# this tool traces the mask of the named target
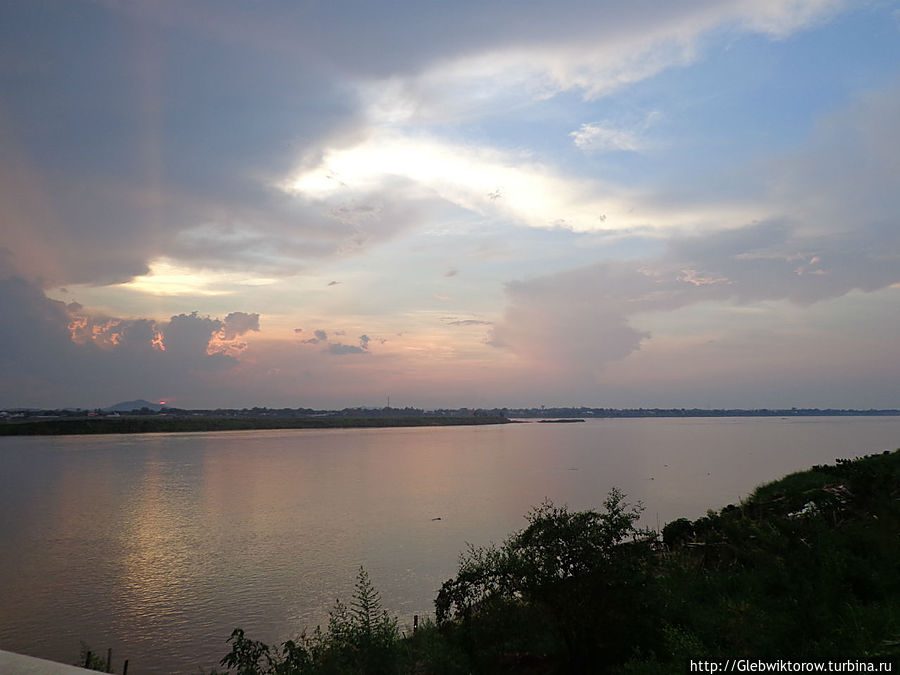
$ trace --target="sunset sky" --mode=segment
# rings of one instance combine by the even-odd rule
[[[881,0],[512,1],[296,2],[12,0],[0,14],[0,407],[102,406],[138,397],[184,407],[380,406],[467,407],[570,405],[614,407],[900,407],[900,3]]]

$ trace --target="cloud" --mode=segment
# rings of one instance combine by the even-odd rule
[[[125,398],[146,394],[152,398],[172,397],[177,398],[214,396],[219,375],[239,367],[239,361],[229,350],[238,343],[225,337],[244,329],[252,330],[258,315],[234,313],[222,320],[194,313],[174,315],[167,322],[145,318],[127,319],[89,314],[77,303],[65,304],[47,297],[37,285],[16,277],[8,277],[0,280],[0,405],[90,405],[104,401],[110,397]]]
[[[513,282],[507,285],[508,305],[501,320],[496,323],[490,334],[489,345],[509,349],[530,362],[561,365],[566,369],[588,369],[612,360],[623,358],[639,347],[641,341],[650,336],[629,326],[628,296],[654,287],[653,281],[632,266],[613,263],[607,263],[565,273],[523,282]]]
[[[599,180],[569,175],[521,151],[513,152],[491,147],[456,143],[425,134],[402,134],[392,130],[374,130],[358,144],[326,151],[317,166],[307,167],[284,182],[282,188],[303,201],[324,204],[362,194],[387,202],[391,194],[438,214],[448,205],[492,219],[540,229],[566,229],[578,232],[612,232],[636,228],[666,228],[718,224],[723,217],[753,218],[761,214],[747,206],[696,203],[674,211],[668,204],[656,205],[638,191]],[[502,199],[494,198],[497,190],[502,191]]]
[[[900,115],[900,79],[896,78],[886,86],[860,94],[850,104],[821,118],[815,126],[811,137],[805,146],[777,158],[762,169],[769,178],[767,186],[775,206],[810,229],[837,234],[864,228],[873,233],[879,228],[889,230],[896,221],[896,215],[900,210],[900,191],[898,187],[900,171],[900,135],[896,131],[896,120]]]
[[[328,343],[324,351],[333,355],[340,355],[368,353],[369,346],[372,341],[371,337],[366,334],[359,335],[359,346],[351,345],[347,345],[340,342],[329,342],[328,333],[323,330],[315,330],[315,337],[302,341],[305,344],[311,344]],[[345,335],[345,331],[341,330],[332,331],[333,336],[341,336]],[[385,340],[379,340],[383,345]]]
[[[765,216],[750,202],[725,208],[713,201],[675,209],[668,204],[657,204],[645,193],[597,179],[569,174],[529,153],[440,135],[438,125],[447,120],[457,124],[470,118],[489,119],[566,91],[578,90],[591,99],[652,76],[669,67],[691,63],[697,59],[704,34],[715,30],[748,31],[779,39],[834,15],[844,4],[825,0],[810,0],[793,3],[702,2],[688,7],[654,2],[653,10],[572,3],[555,12],[551,22],[539,6],[518,7],[513,21],[506,15],[491,40],[480,44],[469,28],[464,42],[446,24],[452,52],[430,62],[425,59],[419,72],[405,73],[401,66],[387,79],[361,79],[358,86],[366,121],[355,138],[324,144],[315,161],[307,161],[281,185],[306,204],[317,204],[333,213],[347,205],[417,201],[424,213],[439,215],[446,204],[485,218],[539,228],[562,228],[580,232],[618,232],[635,228],[718,227],[727,218],[730,226]],[[641,151],[651,146],[643,135],[660,115],[653,110],[631,130],[609,121],[587,123],[571,134],[577,145],[587,151]],[[534,25],[553,27],[535,32]]]
[[[0,380],[8,382],[10,373],[27,372],[33,368],[43,372],[60,368],[79,351],[72,341],[68,330],[69,316],[65,303],[48,299],[40,289],[21,278],[9,277],[0,280],[0,342],[2,349],[0,363],[6,376]],[[14,393],[11,388],[7,395]]]
[[[444,320],[444,324],[451,326],[469,326],[488,325],[492,325],[493,322],[489,321],[480,320],[472,319],[456,319],[452,320],[448,318]]]
[[[186,266],[165,258],[159,258],[149,262],[149,268],[146,272],[121,285],[123,289],[149,295],[174,297],[179,296],[208,297],[231,295],[250,289],[271,285],[276,282],[275,278],[250,274],[246,271],[214,270],[207,268]]]
[[[569,134],[578,148],[585,151],[624,151],[635,152],[643,150],[646,146],[636,133],[626,130],[613,128],[599,124],[586,124],[581,125],[580,129]]]
[[[237,3],[200,1],[164,8],[141,0],[129,3],[87,3],[78,31],[72,31],[68,15],[24,3],[10,20],[0,137],[0,200],[4,205],[0,277],[23,277],[8,285],[2,351],[43,361],[25,366],[1,354],[7,390],[52,391],[51,365],[66,383],[84,382],[85,391],[137,381],[219,394],[227,373],[248,375],[265,339],[255,314],[227,311],[261,304],[287,322],[294,310],[332,327],[355,325],[326,313],[364,304],[369,315],[387,309],[393,316],[369,327],[385,334],[408,330],[405,359],[417,335],[405,312],[435,305],[430,291],[407,301],[372,281],[383,264],[400,274],[442,274],[467,238],[474,266],[464,283],[455,279],[453,301],[468,312],[444,324],[461,327],[493,326],[492,342],[546,363],[605,364],[652,342],[645,316],[706,303],[732,307],[781,298],[801,308],[855,289],[872,290],[896,281],[896,215],[900,210],[897,88],[876,92],[821,120],[805,146],[738,171],[731,156],[717,159],[725,177],[699,175],[694,153],[716,152],[687,134],[683,154],[647,131],[655,118],[627,112],[679,79],[650,79],[700,61],[732,40],[742,51],[820,24],[852,3],[823,0],[700,0],[693,2],[588,3],[424,3],[414,6],[277,5],[258,12]],[[303,368],[268,362],[271,371],[313,373],[323,389],[334,371],[356,361],[373,376],[375,359],[327,359],[322,354],[378,350],[368,339],[346,346],[336,331],[296,332],[285,349]],[[702,103],[702,83],[682,108],[665,108],[677,133],[701,121],[730,130],[741,120],[708,116],[726,109]],[[124,294],[135,303],[106,312],[55,304],[39,292],[63,283],[88,306],[122,307]],[[507,286],[507,312],[492,323],[498,280],[531,275]],[[860,79],[847,76],[848,83],[823,93],[809,109],[841,99]],[[369,297],[325,293],[340,278]],[[371,266],[342,261],[378,247]],[[402,270],[384,260],[401,252],[412,257]],[[480,252],[497,241],[495,264],[485,263]],[[699,83],[722,69],[698,68]],[[789,142],[802,145],[801,119]],[[661,150],[658,164],[637,153]],[[490,358],[513,364],[515,357],[494,352]],[[297,348],[303,339],[322,348]]]
[[[345,251],[347,240],[361,241],[357,228],[336,222],[325,225],[325,217],[270,188],[271,177],[290,170],[299,152],[291,139],[305,138],[302,149],[314,152],[316,139],[339,136],[358,117],[353,95],[316,67],[286,62],[281,52],[261,45],[252,51],[212,38],[202,25],[176,26],[185,16],[158,17],[152,5],[137,2],[130,10],[99,3],[85,6],[80,40],[72,41],[64,13],[40,13],[25,6],[9,27],[14,32],[39,19],[42,67],[27,79],[12,77],[5,85],[4,118],[0,133],[5,154],[0,160],[0,198],[6,205],[10,236],[6,238],[19,274],[45,285],[119,283],[147,273],[150,262],[164,258],[181,267],[264,271],[277,274],[296,273],[299,264]],[[8,46],[28,58],[36,48],[22,39]],[[365,228],[366,241],[380,239],[378,224]],[[140,34],[133,45],[112,36]],[[315,100],[319,114],[309,114],[308,101]],[[164,64],[179,63],[177,76]],[[239,99],[242,105],[220,104]]]
[[[250,314],[242,312],[232,312],[225,317],[220,333],[223,340],[231,340],[250,331],[259,332],[259,313]]]
[[[331,343],[328,347],[328,353],[335,355],[358,354],[366,353],[366,349],[352,345],[347,345],[339,343]]]
[[[207,346],[207,352],[223,354],[230,356],[237,356],[247,349],[249,343],[236,340],[250,331],[259,332],[259,314],[250,314],[242,312],[233,312],[226,316],[219,329],[211,338]]]
[[[211,356],[209,352],[210,342],[223,328],[222,321],[208,317],[201,316],[196,312],[189,314],[180,314],[172,317],[169,322],[161,327],[162,342],[161,349],[167,357],[186,364],[197,364],[203,367],[220,367],[228,363],[230,357],[218,358],[205,358],[205,356],[217,357],[222,355],[215,352]]]
[[[767,301],[787,300],[802,307],[857,290],[874,291],[900,282],[900,233],[896,227],[873,240],[870,227],[838,237],[809,236],[784,223],[770,222],[712,234],[674,237],[659,258],[604,262],[541,278],[510,283],[507,287],[509,305],[491,333],[490,344],[509,349],[535,362],[555,363],[566,369],[591,369],[625,358],[652,336],[631,324],[637,314],[665,312],[701,303],[746,304]]]
[[[900,84],[896,83],[863,95],[843,109],[823,117],[806,145],[752,167],[753,171],[769,177],[767,188],[758,198],[760,211],[770,216],[736,228],[727,220],[718,231],[669,233],[662,254],[628,261],[607,261],[548,276],[507,284],[508,307],[492,331],[491,342],[527,357],[573,369],[621,360],[638,349],[651,336],[633,325],[637,316],[707,303],[737,306],[773,301],[787,301],[801,308],[855,291],[872,292],[900,282],[900,136],[896,132],[896,119],[900,118]]]
[[[667,69],[691,64],[702,56],[704,37],[717,30],[748,32],[779,39],[824,21],[842,9],[847,3],[830,0],[804,0],[788,3],[771,0],[751,3],[735,0],[720,2],[676,3],[656,2],[613,6],[603,3],[574,2],[517,6],[515,12],[503,12],[498,5],[472,9],[471,20],[482,17],[479,31],[468,25],[465,34],[453,32],[454,19],[441,18],[453,51],[424,64],[418,72],[409,73],[398,67],[388,77],[363,79],[360,87],[362,99],[368,102],[369,117],[378,123],[438,123],[490,116],[500,110],[513,110],[529,101],[547,99],[562,92],[575,91],[592,100],[654,76]]]
[[[328,340],[328,333],[324,330],[318,329],[314,331],[314,337],[301,341],[305,344],[317,344],[320,342],[324,342]]]
[[[576,64],[584,64],[607,41],[620,47],[634,42],[640,45],[669,40],[689,42],[716,26],[726,25],[779,38],[828,17],[847,3],[830,0],[759,1],[713,0],[674,5],[663,0],[617,5],[568,0],[548,5],[541,3],[515,4],[513,12],[508,3],[461,0],[450,7],[442,4],[417,6],[414,11],[402,6],[358,7],[353,13],[328,5],[274,12],[247,11],[241,4],[201,1],[166,11],[149,1],[115,5],[116,9],[161,26],[176,25],[196,39],[269,52],[293,63],[307,62],[336,76],[373,79],[392,74],[406,74],[443,67],[448,68],[462,55],[492,54],[531,47],[537,50],[565,46],[570,39],[574,59],[579,49],[586,52]],[[541,63],[547,70],[560,71],[565,64]],[[220,9],[211,20],[210,9]]]
[[[844,4],[827,0],[702,2],[694,3],[651,2],[638,5],[568,2],[557,5],[468,3],[457,9],[437,4],[408,8],[358,9],[352,16],[326,4],[300,10],[284,6],[251,13],[239,4],[199,2],[166,12],[151,2],[89,4],[76,38],[66,15],[25,5],[11,18],[7,57],[18,64],[6,82],[0,165],[0,200],[5,204],[6,240],[16,274],[49,287],[67,284],[112,284],[152,276],[147,292],[165,292],[160,273],[150,273],[164,261],[184,271],[167,291],[188,293],[190,277],[209,270],[239,272],[262,278],[293,275],[317,260],[355,255],[412,227],[447,202],[480,214],[497,215],[539,228],[558,221],[580,231],[665,221],[663,214],[643,213],[627,191],[559,176],[542,163],[408,132],[386,140],[388,126],[493,116],[568,90],[596,97],[698,58],[705,35],[722,28],[759,33],[779,39],[833,15]],[[286,176],[305,177],[304,200],[276,188]],[[323,183],[339,189],[350,188],[321,201]],[[136,33],[142,39],[124,43],[112,37]],[[585,143],[600,132],[584,128]],[[216,292],[215,283],[190,292]],[[346,158],[351,183],[340,173]],[[503,199],[488,199],[500,187]],[[620,135],[618,145],[634,145]]]

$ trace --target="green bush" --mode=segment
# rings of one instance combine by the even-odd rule
[[[380,675],[398,672],[400,634],[396,618],[390,618],[382,608],[379,594],[372,584],[365,570],[361,567],[358,574],[354,594],[349,608],[338,600],[330,613],[327,630],[323,632],[318,628],[310,635],[302,634],[295,640],[285,641],[278,649],[261,642],[248,639],[242,629],[235,629],[229,639],[231,650],[221,661],[219,665],[236,670],[237,675],[287,675],[359,673],[367,675]]]
[[[461,556],[457,575],[443,584],[435,601],[437,622],[425,622],[417,633],[404,637],[383,609],[365,571],[361,568],[350,607],[337,602],[326,629],[273,649],[235,630],[231,639],[232,651],[221,662],[241,675],[312,673],[421,674],[598,672],[659,673],[682,671],[686,658],[717,660],[732,658],[824,660],[900,657],[900,455],[899,451],[813,468],[761,487],[744,502],[694,520],[679,519],[663,528],[664,549],[652,533],[636,528],[641,506],[631,506],[617,489],[609,493],[602,510],[573,512],[546,502],[527,515],[528,526],[498,546],[472,547]]]
[[[612,490],[604,503],[604,510],[573,512],[546,502],[527,515],[528,526],[498,547],[472,548],[461,558],[459,574],[442,585],[435,603],[438,625],[445,626],[452,621],[461,624],[454,634],[467,653],[486,671],[511,669],[528,664],[564,664],[568,668],[580,668],[597,660],[612,661],[628,655],[635,646],[652,639],[655,629],[644,620],[649,603],[647,570],[652,556],[654,539],[649,532],[635,528],[641,507],[629,505],[619,491]]]
[[[109,672],[109,665],[106,659],[92,651],[89,645],[82,641],[81,644],[81,650],[79,662],[74,665],[90,670],[104,672]]]

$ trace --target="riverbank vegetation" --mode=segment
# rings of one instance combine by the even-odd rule
[[[90,417],[75,419],[55,419],[1,423],[0,436],[25,435],[114,434],[218,431],[273,429],[301,429],[442,426],[496,424],[509,423],[508,418],[484,415],[447,417],[262,417],[175,416],[115,417]]]
[[[687,659],[900,659],[900,450],[813,468],[760,487],[747,499],[695,520],[675,520],[658,533],[637,528],[640,509],[614,489],[599,510],[575,512],[546,502],[527,515],[528,526],[499,545],[470,549],[461,556],[458,574],[443,584],[437,596],[435,619],[404,635],[382,609],[378,596],[362,569],[350,609],[338,602],[326,628],[273,648],[235,629],[221,667],[241,675],[304,673],[548,673],[577,672],[664,673],[683,670]]]

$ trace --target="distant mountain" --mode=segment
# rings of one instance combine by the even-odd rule
[[[145,407],[155,411],[159,411],[166,407],[165,405],[150,402],[142,399],[137,400],[121,402],[102,409],[105,411],[112,412],[129,412],[133,410],[139,410]]]

